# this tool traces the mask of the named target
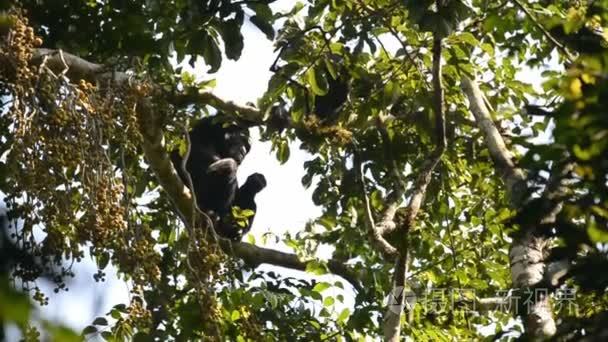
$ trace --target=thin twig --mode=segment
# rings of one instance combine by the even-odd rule
[[[365,178],[362,165],[359,154],[355,152],[354,163],[354,167],[359,171],[359,181],[360,191],[363,197],[365,206],[365,216],[369,234],[372,241],[382,254],[384,254],[387,258],[391,259],[398,255],[398,250],[393,246],[383,237],[383,230],[378,228],[374,221],[371,206],[365,187]]]
[[[518,0],[512,0],[529,18],[538,29],[542,32],[545,37],[561,51],[570,62],[573,62],[575,58],[571,54],[566,48],[566,47],[554,38],[550,33],[535,17],[524,4],[523,4]]]

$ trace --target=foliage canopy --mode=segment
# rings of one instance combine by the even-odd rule
[[[277,12],[270,1],[131,0],[53,1],[8,1],[0,15],[0,189],[10,210],[10,225],[0,238],[0,321],[16,322],[29,340],[39,335],[31,323],[29,300],[9,285],[16,278],[38,303],[52,305],[35,284],[40,276],[53,280],[60,292],[73,272],[70,264],[90,255],[100,267],[94,281],[104,281],[104,270],[111,262],[133,285],[131,304],[117,304],[106,317],[96,318],[82,335],[100,334],[104,339],[211,340],[359,340],[407,336],[414,340],[463,340],[483,338],[481,326],[495,327],[495,339],[553,337],[566,341],[605,336],[608,234],[608,59],[605,29],[608,16],[608,1],[495,1],[481,0],[363,1],[323,0],[295,3],[291,11]],[[186,124],[213,111],[236,123],[259,129],[263,140],[271,141],[279,162],[288,161],[294,141],[311,154],[302,185],[315,188],[312,200],[324,210],[295,235],[279,236],[294,253],[282,253],[250,243],[217,241],[204,215],[195,210],[166,153],[182,144]],[[255,106],[239,105],[213,95],[213,80],[185,73],[175,62],[203,60],[213,75],[225,59],[239,60],[245,43],[241,30],[253,27],[274,42],[277,52],[267,90]],[[518,295],[546,288],[552,299],[535,298],[533,313],[521,311],[523,324],[512,323],[513,313],[487,305],[513,287]],[[348,81],[349,97],[337,117],[321,118],[309,112],[315,99],[331,92],[331,83],[339,77]],[[386,298],[403,288],[418,298],[452,304],[449,310],[429,310],[428,301],[395,313],[387,309]],[[336,274],[333,282],[288,277],[255,269],[264,263],[301,270],[313,275]],[[555,304],[541,320],[532,315],[558,300],[563,290],[575,290],[575,311]],[[290,109],[287,127],[276,126],[271,110],[277,103]],[[66,329],[46,322],[42,330],[58,339],[80,338]],[[523,82],[522,74],[541,72],[542,87]],[[342,288],[353,297],[354,307],[346,307],[344,295],[333,295],[330,288]],[[529,256],[532,241],[540,256],[519,270],[521,259]],[[319,246],[332,246],[332,260],[317,260]],[[551,269],[568,264],[567,277]],[[138,201],[152,195],[154,200],[142,206]]]

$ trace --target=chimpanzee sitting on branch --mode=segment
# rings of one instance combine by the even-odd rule
[[[250,149],[248,129],[233,125],[226,126],[214,116],[201,119],[189,133],[191,143],[189,157],[186,163],[186,169],[190,174],[198,206],[202,210],[207,212],[211,211],[219,217],[215,229],[220,236],[238,241],[250,229],[257,207],[255,203],[255,195],[266,186],[266,180],[262,174],[256,173],[250,175],[244,185],[239,188],[236,175],[237,169]],[[243,210],[249,209],[253,211],[254,215],[248,218],[248,224],[241,229],[234,223],[231,210],[232,206],[238,206]],[[182,158],[177,150],[173,150],[171,156],[174,166],[183,182],[188,185],[187,177],[182,168]]]

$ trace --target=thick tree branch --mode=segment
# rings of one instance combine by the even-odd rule
[[[307,262],[299,259],[297,255],[264,248],[242,242],[235,243],[225,239],[220,239],[220,246],[225,250],[231,250],[249,266],[254,268],[262,264],[268,264],[302,271],[306,271]],[[360,283],[358,274],[350,269],[341,261],[331,259],[327,261],[327,267],[330,272],[343,278],[347,281],[359,292],[363,291],[363,287]]]
[[[110,82],[116,85],[121,85],[129,80],[131,76],[125,72],[115,72],[103,65],[90,62],[73,54],[67,53],[60,50],[40,48],[35,49],[31,61],[35,64],[40,64],[44,61],[45,66],[55,73],[60,73],[73,80],[78,80],[82,79],[92,83],[101,82]]]
[[[381,215],[380,221],[376,223],[375,228],[376,234],[379,234],[381,236],[385,236],[390,233],[396,230],[397,226],[394,220],[397,212],[401,206],[402,198],[404,194],[404,190],[398,188],[387,196],[384,210]]]
[[[520,207],[525,199],[527,193],[526,182],[526,178],[521,169],[515,167],[512,153],[508,150],[504,141],[493,121],[489,111],[483,99],[483,95],[477,83],[463,76],[461,84],[462,89],[469,101],[469,107],[475,118],[478,126],[484,136],[485,141],[498,173],[503,180],[510,195],[512,205],[516,208]]]
[[[396,342],[400,340],[401,322],[401,316],[403,315],[405,307],[405,277],[408,270],[409,258],[409,254],[406,246],[404,246],[406,250],[404,251],[400,251],[401,255],[397,259],[394,270],[393,281],[393,285],[388,305],[389,306],[383,318],[383,332],[386,341]]]
[[[60,50],[40,48],[34,51],[32,59],[32,63],[37,64],[44,64],[48,69],[57,74],[62,74],[75,81],[83,79],[92,83],[110,83],[115,86],[119,86],[131,80],[132,76],[129,73],[121,71],[113,71],[104,65],[90,62],[78,56]],[[164,93],[160,94],[172,104],[178,107],[184,107],[192,104],[209,105],[226,113],[232,114],[238,118],[247,122],[251,125],[258,125],[262,123],[263,113],[255,107],[246,105],[242,106],[230,101],[226,101],[209,92],[201,92],[197,89],[191,89],[189,88],[180,93],[172,94]]]
[[[240,118],[250,122],[260,124],[262,120],[263,114],[260,110],[252,106],[246,105],[242,106],[237,104],[232,101],[226,101],[209,92],[201,92],[196,89],[189,89],[182,93],[169,97],[169,101],[176,106],[181,107],[193,104],[204,104],[209,105],[221,111],[228,113],[235,113]]]
[[[142,146],[144,153],[162,188],[165,190],[175,206],[183,220],[188,221],[186,218],[190,218],[192,211],[192,195],[190,191],[181,180],[176,171],[167,153],[162,132],[159,125],[151,118],[156,117],[152,114],[151,105],[145,98],[138,103],[140,113],[146,116],[146,120],[140,120],[140,131],[144,140]]]

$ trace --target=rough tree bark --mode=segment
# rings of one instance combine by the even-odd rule
[[[497,174],[503,179],[512,207],[517,210],[524,206],[527,192],[526,178],[524,172],[515,166],[512,153],[507,149],[503,139],[491,118],[490,113],[484,101],[484,97],[476,82],[465,77],[461,82],[462,89],[469,102],[469,107],[476,120],[478,127],[482,133],[491,156],[494,162]],[[543,283],[546,268],[545,257],[548,253],[549,241],[536,232],[536,227],[521,227],[523,234],[513,241],[509,252],[512,282],[512,286],[517,289],[532,289]],[[545,295],[535,298],[535,302],[526,307],[527,311],[517,313],[522,315],[527,334],[534,339],[541,339],[555,335],[556,326],[549,297]]]

